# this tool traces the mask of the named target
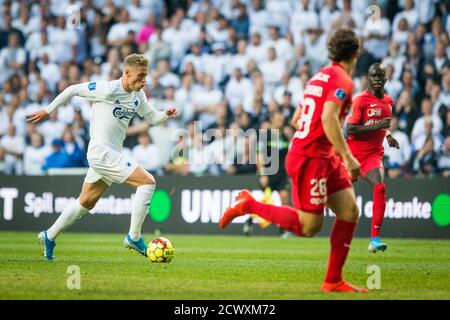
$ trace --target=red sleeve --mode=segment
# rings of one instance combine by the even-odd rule
[[[347,85],[343,85],[341,86],[333,84],[329,89],[328,92],[325,102],[329,101],[335,103],[341,108],[347,103],[348,99],[352,99],[351,98],[352,89]]]
[[[363,110],[363,105],[361,96],[354,98],[352,105],[350,113],[347,119],[347,123],[350,124],[360,124],[362,123],[364,111]]]
[[[341,109],[345,107],[351,103],[351,97],[353,89],[353,83],[351,79],[347,76],[346,76],[344,71],[337,70],[331,73],[327,88],[328,89],[326,94],[325,103],[327,101],[336,103]]]

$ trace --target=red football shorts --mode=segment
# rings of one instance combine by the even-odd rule
[[[361,171],[362,177],[365,177],[368,172],[374,169],[379,169],[384,170],[383,163],[383,159],[384,151],[382,150],[370,151],[363,152],[353,151],[352,149],[352,153],[354,156],[359,162],[361,166]]]
[[[292,197],[293,207],[309,213],[322,214],[327,202],[328,196],[344,189],[352,187],[351,179],[341,159],[336,156],[329,158],[316,158],[306,157],[290,153],[288,153],[286,160],[286,170],[292,181]]]

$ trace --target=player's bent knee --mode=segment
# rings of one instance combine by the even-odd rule
[[[304,227],[303,226],[302,235],[304,237],[309,238],[313,237],[318,233],[319,233],[322,227],[322,225],[314,225],[316,226]]]
[[[352,204],[351,202],[348,212],[349,212],[349,216],[350,220],[354,220],[354,221],[358,220],[359,216],[359,209],[356,203],[357,202],[353,202]]]
[[[153,175],[146,171],[145,172],[144,176],[143,174],[139,182],[139,185],[156,185],[156,180]]]
[[[95,206],[98,200],[99,199],[88,198],[90,197],[85,197],[81,196],[79,199],[79,202],[81,206],[89,210],[92,210]]]
[[[142,184],[146,185],[156,185],[156,180],[150,173],[149,176],[144,180],[146,180],[145,183]]]

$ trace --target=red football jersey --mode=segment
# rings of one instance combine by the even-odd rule
[[[366,90],[354,99],[352,106],[351,113],[347,120],[347,124],[366,125],[376,124],[385,118],[390,118],[392,114],[392,108],[394,104],[394,100],[390,96],[385,94],[381,99],[371,94],[369,90]],[[370,150],[383,150],[383,141],[386,134],[386,128],[377,130],[357,135],[350,135],[347,141],[351,150],[356,152]]]
[[[325,158],[332,157],[335,153],[331,144],[324,132],[321,118],[325,102],[329,101],[337,103],[341,109],[340,118],[343,119],[349,111],[352,99],[353,81],[341,65],[334,63],[322,69],[308,81],[304,93],[304,98],[299,106],[300,110],[300,114],[298,122],[298,128],[294,136],[290,152],[300,155],[318,158]]]

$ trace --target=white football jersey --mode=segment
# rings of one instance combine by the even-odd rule
[[[158,124],[168,119],[167,115],[163,112],[157,111],[147,103],[147,99],[143,90],[130,92],[125,91],[122,84],[122,79],[112,81],[88,82],[70,86],[61,93],[55,99],[46,109],[49,113],[59,106],[65,103],[74,96],[78,96],[86,98],[92,101],[92,112],[90,128],[90,136],[91,138],[88,149],[88,153],[94,147],[98,145],[107,146],[117,151],[121,152],[123,144],[130,121],[135,113],[144,118],[152,124]]]

